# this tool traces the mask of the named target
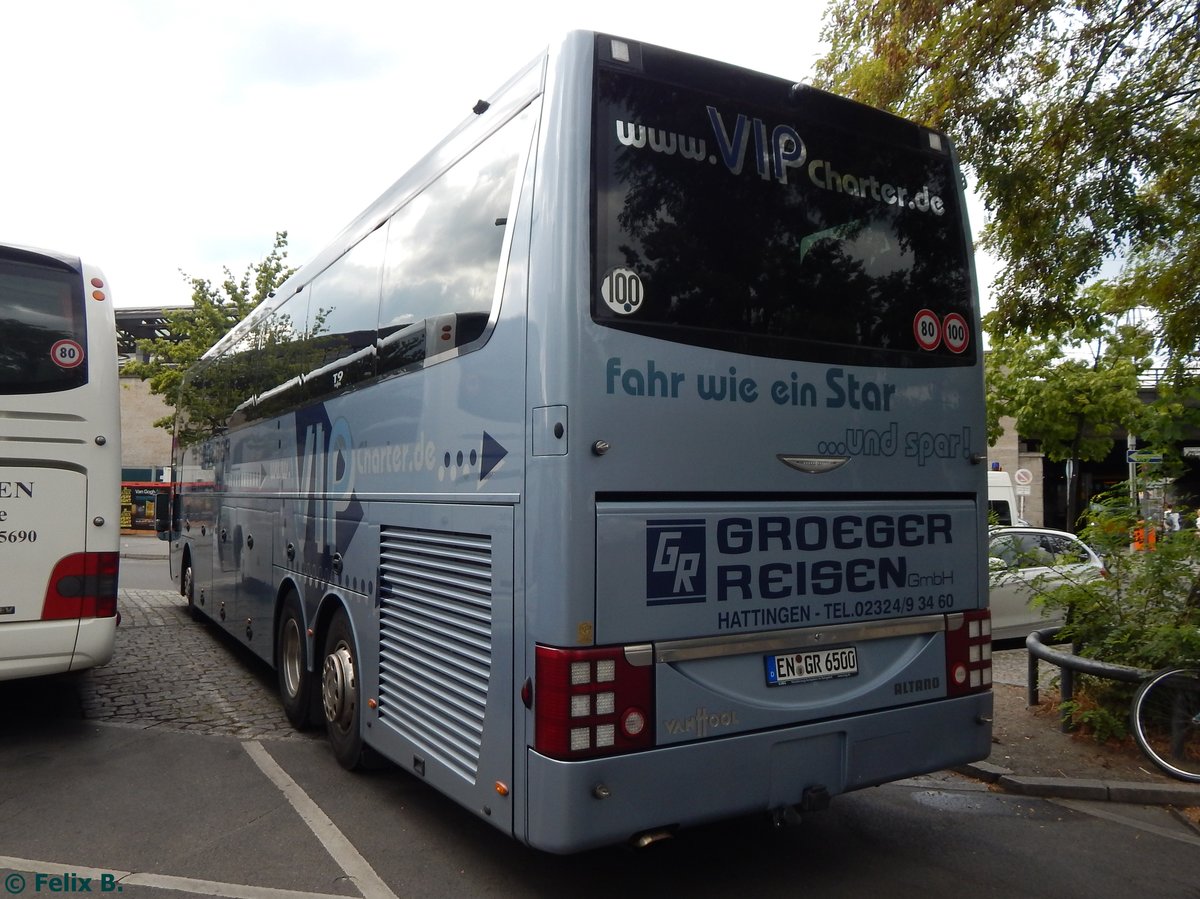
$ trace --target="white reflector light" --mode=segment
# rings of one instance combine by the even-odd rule
[[[590,713],[590,696],[586,694],[581,695],[573,695],[570,699],[570,713],[571,717],[587,717]]]
[[[615,61],[627,63],[630,61],[630,56],[629,47],[626,42],[618,40],[612,40],[611,43],[612,56]]]
[[[596,681],[599,683],[611,682],[615,681],[616,675],[616,664],[614,659],[603,659],[596,662]]]
[[[590,683],[590,663],[586,662],[572,662],[570,669],[570,679],[571,685],[583,685]]]
[[[615,713],[615,694],[610,692],[596,694],[596,698],[595,715],[610,715]]]
[[[603,747],[610,747],[615,745],[615,725],[610,724],[596,726],[596,745],[598,748]]]
[[[570,751],[581,751],[591,748],[590,735],[590,728],[586,727],[580,728],[572,728],[570,734]]]

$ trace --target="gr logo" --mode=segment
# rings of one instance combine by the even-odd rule
[[[706,525],[703,519],[647,521],[647,606],[704,602],[706,598]]]

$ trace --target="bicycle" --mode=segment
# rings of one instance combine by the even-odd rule
[[[1200,783],[1200,668],[1172,668],[1157,672],[1141,684],[1132,702],[1131,715],[1134,736],[1142,751],[1160,768],[1172,776],[1187,781]]]

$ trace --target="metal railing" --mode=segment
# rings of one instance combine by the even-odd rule
[[[1048,662],[1060,668],[1060,696],[1063,703],[1073,700],[1075,672],[1127,683],[1137,684],[1149,677],[1153,672],[1143,669],[1112,663],[1107,663],[1054,649],[1045,644],[1054,640],[1061,628],[1051,627],[1032,632],[1026,639],[1026,647],[1028,651],[1027,704],[1032,707],[1039,703],[1039,660]],[[1061,720],[1061,729],[1065,732],[1069,730],[1069,717],[1064,713]]]

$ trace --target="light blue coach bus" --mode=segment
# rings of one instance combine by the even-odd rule
[[[643,844],[692,824],[745,813],[819,809],[837,794],[982,758],[990,752],[991,670],[985,559],[985,432],[978,307],[959,167],[945,135],[790,81],[607,35],[573,32],[514,77],[217,346],[192,371],[176,436],[178,492],[171,563],[187,601],[276,667],[285,711],[296,726],[324,725],[339,763],[354,768],[368,752],[386,757],[521,841],[557,853],[630,839]]]

